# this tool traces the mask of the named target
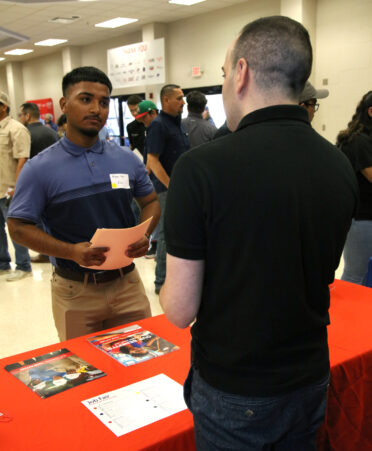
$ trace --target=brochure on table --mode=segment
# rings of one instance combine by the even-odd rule
[[[87,382],[100,378],[106,375],[104,372],[94,367],[65,348],[45,354],[37,356],[5,366],[4,368],[42,398],[46,398]]]
[[[98,419],[118,437],[179,412],[187,409],[183,397],[183,387],[179,384],[164,374],[160,374],[155,376],[122,388],[102,394],[86,400],[82,402]]]
[[[107,333],[98,335],[88,338],[88,341],[96,347],[125,366],[129,366],[169,353],[179,349],[179,347],[152,333],[137,325],[127,327],[123,328]]]
[[[106,228],[97,229],[90,241],[93,247],[108,247],[109,251],[105,253],[106,259],[102,265],[98,266],[89,266],[89,269],[106,270],[110,270],[122,268],[131,264],[134,258],[126,257],[125,252],[129,245],[134,243],[143,237],[149,227],[152,217],[134,227],[119,229],[104,229]]]

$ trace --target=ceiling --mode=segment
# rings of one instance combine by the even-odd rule
[[[45,0],[13,0],[0,0],[0,58],[5,56],[6,60],[0,62],[0,66],[4,66],[8,62],[25,60],[56,52],[66,46],[83,46],[124,34],[141,30],[144,24],[155,22],[162,23],[168,23],[245,2],[247,0],[208,0],[192,6],[185,6],[170,4],[165,0],[57,0],[53,1]],[[139,19],[134,23],[114,29],[94,28],[94,24],[111,19],[116,17],[126,17]],[[68,39],[67,43],[54,47],[47,47],[35,46],[33,43],[51,38]],[[33,49],[32,53],[21,56],[13,56],[5,55],[4,52],[16,48]],[[57,17],[67,18],[72,16],[78,16],[77,20],[67,25],[49,21]]]

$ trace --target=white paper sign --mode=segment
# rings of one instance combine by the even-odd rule
[[[122,388],[91,398],[82,402],[96,417],[118,437],[179,412],[187,409],[183,399],[183,389],[181,385],[164,374],[158,375]]]
[[[155,40],[133,44],[107,50],[108,74],[114,88],[122,88],[131,86],[161,84],[165,84],[165,63],[164,38],[160,38]]]

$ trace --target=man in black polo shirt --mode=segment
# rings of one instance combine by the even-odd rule
[[[34,103],[28,102],[21,105],[20,109],[19,118],[20,122],[28,128],[31,136],[31,143],[30,158],[32,158],[40,152],[55,143],[59,138],[57,132],[50,128],[43,125],[40,121],[40,111],[38,105]]]
[[[282,15],[259,19],[247,25],[233,42],[228,50],[223,68],[224,79],[223,98],[229,128],[233,133],[192,150],[179,159],[172,173],[165,215],[165,230],[167,249],[167,277],[159,297],[169,321],[180,327],[186,327],[196,318],[192,331],[193,362],[185,386],[185,399],[194,416],[197,450],[315,450],[315,434],[325,415],[329,367],[327,333],[329,298],[328,286],[333,280],[357,201],[357,184],[349,163],[340,152],[311,128],[306,110],[299,105],[299,96],[311,71],[312,51],[308,33],[301,24]]]
[[[162,109],[158,116],[152,121],[147,130],[146,141],[147,162],[146,167],[152,172],[154,176],[152,180],[160,202],[162,212],[158,225],[158,237],[156,255],[155,282],[155,292],[159,293],[160,289],[164,282],[166,273],[166,254],[164,234],[164,213],[166,202],[168,186],[173,167],[175,163],[181,154],[189,150],[190,146],[186,132],[181,122],[181,116],[185,102],[183,98],[184,96],[182,89],[178,85],[170,84],[162,87],[160,94]]]
[[[21,105],[19,115],[20,122],[28,128],[31,136],[30,158],[32,158],[40,152],[58,141],[59,137],[56,131],[51,128],[44,125],[40,122],[40,111],[38,105],[32,102],[28,102]],[[49,263],[49,258],[47,255],[39,254],[30,258],[33,263]],[[42,224],[37,225],[42,229]]]

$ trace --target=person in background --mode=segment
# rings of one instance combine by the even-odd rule
[[[192,327],[192,364],[184,388],[185,400],[194,417],[196,448],[203,451],[242,450],[315,450],[316,431],[324,419],[330,368],[327,340],[329,292],[357,202],[357,181],[345,156],[312,129],[305,109],[299,106],[299,96],[311,71],[312,50],[308,31],[299,23],[282,15],[259,19],[246,25],[228,49],[223,67],[223,100],[229,129],[232,133],[191,150],[180,157],[172,172],[165,214],[165,230],[167,250],[167,277],[160,294],[160,301],[168,320],[183,329],[196,319]]]
[[[166,204],[168,186],[173,167],[180,155],[189,150],[190,146],[187,134],[182,124],[181,119],[184,103],[184,95],[180,86],[173,84],[169,84],[162,87],[160,94],[162,109],[158,116],[153,120],[147,130],[146,139],[147,165],[148,170],[154,174],[153,183],[159,199],[161,207],[161,216],[158,227],[158,238],[156,256],[155,281],[155,293],[158,294],[164,282],[166,273],[166,253],[164,233],[164,212]]]
[[[59,138],[62,138],[65,134],[67,126],[67,122],[66,115],[64,114],[62,114],[59,118],[57,122],[58,129],[57,133],[58,133]]]
[[[134,120],[127,125],[127,131],[130,144],[130,148],[133,150],[137,149],[143,156],[144,149],[145,131],[145,127],[143,123]],[[138,104],[143,100],[140,96],[136,95],[132,95],[128,97],[127,102],[128,107],[133,117],[135,118],[137,114],[138,110]]]
[[[21,105],[19,115],[19,121],[29,130],[31,137],[31,142],[30,159],[46,148],[58,141],[58,135],[55,131],[48,127],[47,127],[40,122],[40,111],[38,105],[34,103],[29,102]]]
[[[153,218],[147,231],[150,235],[160,217],[160,205],[143,163],[129,149],[99,139],[98,135],[108,116],[112,85],[105,73],[94,67],[78,67],[64,76],[62,82],[63,96],[60,100],[60,108],[67,118],[66,135],[53,145],[29,161],[22,170],[9,213],[8,225],[11,236],[20,243],[36,251],[50,256],[54,269],[51,283],[53,316],[60,339],[64,340],[134,321],[151,316],[150,306],[139,274],[133,263],[118,269],[102,270],[89,267],[100,267],[106,260],[107,247],[94,247],[89,243],[97,228],[127,228],[135,225],[135,219],[130,205],[134,195],[141,208],[141,221]],[[148,235],[144,236],[128,247],[124,254],[133,259],[145,255],[149,246]],[[42,218],[46,233],[34,226]]]
[[[305,108],[308,112],[310,123],[313,120],[315,112],[318,111],[319,107],[318,99],[323,99],[329,96],[329,91],[326,89],[315,89],[311,83],[307,81],[303,90],[300,96],[299,106],[300,105]]]
[[[143,123],[146,129],[150,126],[151,122],[158,116],[158,110],[156,106],[153,102],[148,100],[144,100],[138,104],[137,114],[135,118],[137,122]],[[148,251],[145,256],[146,259],[155,258],[157,247],[158,225],[150,237],[150,247]],[[150,178],[153,182],[154,176],[151,171],[147,166],[147,158],[146,141],[145,137],[144,148],[144,154],[143,152],[144,163],[149,173]]]
[[[28,128],[31,136],[31,145],[30,158],[32,158],[40,152],[56,142],[59,138],[57,133],[50,128],[43,125],[40,121],[40,111],[38,105],[34,103],[29,102],[21,105],[19,115],[19,119],[22,124]],[[49,259],[47,255],[38,254],[37,256],[31,257],[31,263],[49,263]],[[42,229],[42,225],[41,223],[37,225]]]
[[[191,149],[192,148],[204,143],[212,140],[216,134],[217,128],[207,120],[203,119],[203,113],[205,110],[207,103],[206,95],[198,91],[191,91],[186,97],[188,112],[188,117],[182,120],[182,123],[188,135]]]
[[[106,141],[110,141],[110,138],[108,130],[105,124],[100,131],[99,134],[99,139],[102,139]]]
[[[58,131],[58,127],[53,121],[53,115],[51,113],[47,113],[46,115],[45,113],[44,123],[45,121],[45,126],[46,126],[52,129],[57,132]]]
[[[15,252],[16,269],[12,272],[10,264],[11,260],[8,249],[8,241],[5,227],[7,218],[9,203],[11,202],[18,177],[23,167],[30,155],[31,140],[29,132],[26,127],[9,116],[10,110],[10,102],[7,94],[0,91],[0,276],[4,276],[7,281],[17,281],[32,275],[32,271],[30,257],[28,249],[13,241]]]
[[[208,121],[213,125],[215,126],[215,123],[213,119],[210,114],[209,107],[206,105],[204,110],[202,114],[203,119]]]
[[[347,128],[338,134],[336,144],[348,158],[355,172],[358,181],[359,189],[359,205],[346,240],[344,251],[344,269],[341,279],[350,282],[361,285],[366,285],[369,259],[372,257],[372,91],[368,91],[361,99],[351,120],[348,124]]]

